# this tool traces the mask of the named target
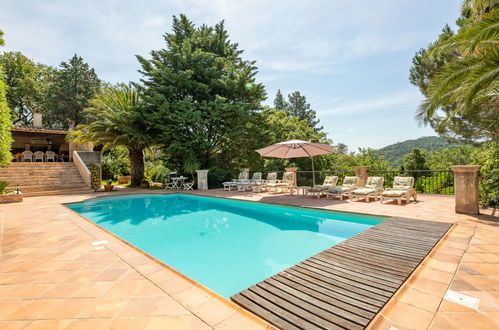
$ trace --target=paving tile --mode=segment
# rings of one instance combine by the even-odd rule
[[[40,320],[32,321],[29,325],[22,329],[31,330],[45,330],[62,329],[69,325],[69,324],[73,321],[68,319],[66,320]]]
[[[102,318],[98,318],[100,319],[77,319],[72,321],[65,329],[66,330],[78,330],[99,329],[107,329],[110,325],[110,319]],[[123,328],[121,329],[127,329],[125,328],[127,327]]]
[[[137,330],[145,329],[147,325],[151,320],[151,318],[147,317],[144,317],[140,318],[115,318],[108,324],[108,328],[114,330],[130,329]]]
[[[409,288],[399,295],[396,296],[396,299],[400,301],[415,307],[425,310],[429,312],[436,312],[439,306],[441,301],[441,297],[432,295],[409,287]]]
[[[175,315],[173,316],[167,316],[153,317],[148,323],[145,328],[149,330],[163,329],[180,330],[188,329],[192,321],[193,315]]]
[[[208,325],[213,326],[219,323],[228,318],[236,313],[237,309],[221,302],[214,298],[213,298],[208,301],[203,303],[202,304],[192,308],[195,314],[208,324]]]
[[[489,318],[479,313],[458,313],[442,312],[438,312],[435,317],[431,325],[430,329],[497,329],[497,324]]]
[[[225,329],[230,330],[238,328],[241,329],[267,329],[268,323],[258,322],[239,313],[235,313],[235,314],[219,323],[214,326],[214,329],[221,330]]]
[[[412,306],[408,304],[401,302],[397,302],[397,303],[387,306],[387,308],[382,311],[382,315],[388,319],[396,322],[406,327],[414,329],[427,329],[431,322],[433,317],[434,313],[429,312]]]
[[[95,301],[89,306],[81,312],[80,317],[87,318],[102,318],[100,317],[109,318],[113,317],[130,302],[130,298],[119,297],[121,298],[102,298]]]
[[[185,306],[189,308],[195,307],[205,302],[206,302],[212,298],[212,296],[202,289],[196,286],[195,286],[174,295],[175,299],[180,302]]]
[[[23,305],[16,310],[9,314],[3,317],[4,319],[9,320],[34,320],[39,319],[46,315],[54,306],[58,304],[58,300],[33,300]]]

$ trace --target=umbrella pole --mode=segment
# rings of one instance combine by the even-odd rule
[[[311,157],[312,167],[313,182],[313,186],[315,186],[315,175],[314,164],[313,157]]]

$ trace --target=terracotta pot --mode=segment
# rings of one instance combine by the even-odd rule
[[[112,191],[114,187],[114,185],[104,185],[104,191],[107,192]]]
[[[148,188],[150,187],[149,183],[141,183],[140,187],[143,188],[147,189]]]
[[[126,184],[130,182],[131,178],[130,176],[122,176],[118,178],[118,183],[121,184]]]

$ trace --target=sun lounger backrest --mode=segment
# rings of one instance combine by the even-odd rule
[[[368,177],[367,180],[365,187],[367,188],[371,188],[378,189],[383,187],[384,179],[383,177]]]
[[[413,188],[414,182],[414,178],[412,177],[396,177],[394,178],[393,189],[398,190],[409,190]]]
[[[324,180],[323,186],[335,186],[337,183],[339,178],[337,177],[339,176],[326,176]]]
[[[359,178],[355,176],[345,176],[342,186],[347,187],[356,187],[358,183],[358,180]]]
[[[253,181],[260,181],[262,178],[262,173],[260,172],[254,172],[252,178]]]
[[[239,174],[238,180],[241,181],[247,181],[249,178],[249,173],[245,171],[241,172]]]
[[[276,181],[277,179],[277,172],[271,172],[269,173],[268,173],[267,177],[267,181]]]

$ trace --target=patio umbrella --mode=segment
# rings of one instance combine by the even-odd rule
[[[329,145],[299,140],[289,140],[291,141],[280,142],[260,149],[254,150],[257,152],[263,157],[279,158],[284,159],[295,158],[310,157],[312,163],[313,183],[315,186],[315,181],[314,164],[313,157],[319,155],[332,153],[334,147]]]

